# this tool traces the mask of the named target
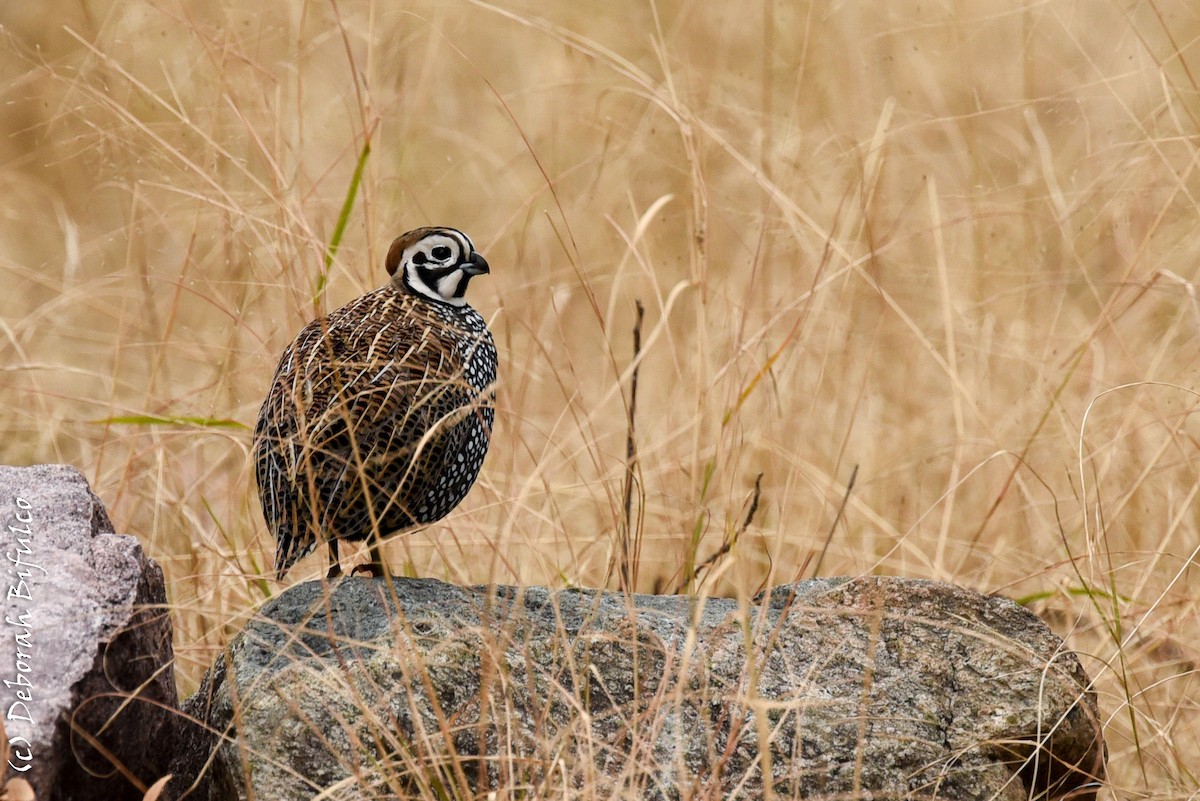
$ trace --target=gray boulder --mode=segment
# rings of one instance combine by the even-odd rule
[[[1095,697],[1076,657],[1033,614],[1007,600],[933,582],[890,578],[808,581],[776,588],[753,603],[536,588],[460,588],[429,580],[346,579],[297,585],[268,603],[227,649],[183,708],[198,723],[182,732],[172,792],[190,799],[343,799],[445,798],[600,799],[741,799],[774,798],[903,799],[1093,798],[1106,758]]]
[[[5,599],[5,615],[0,627],[0,707],[11,746],[6,775],[29,780],[41,800],[142,799],[137,783],[147,787],[167,772],[177,705],[171,637],[162,571],[144,552],[135,537],[116,535],[103,507],[79,472],[66,465],[23,467],[0,466],[0,539],[0,591]]]

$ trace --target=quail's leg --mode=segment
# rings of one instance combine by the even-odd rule
[[[356,566],[352,571],[352,576],[361,573],[367,573],[376,578],[383,577],[387,571],[387,569],[379,552],[379,547],[378,543],[372,543],[369,550],[370,556],[370,561]]]
[[[331,566],[327,573],[327,579],[333,579],[339,577],[342,573],[338,549],[338,541],[334,536],[327,541],[331,559]]]

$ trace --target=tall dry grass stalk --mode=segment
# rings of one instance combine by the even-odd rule
[[[70,462],[83,468],[120,529],[137,535],[167,571],[185,693],[252,607],[277,590],[247,458],[252,423],[280,350],[306,320],[384,281],[382,253],[397,232],[432,222],[467,229],[495,268],[470,294],[495,330],[503,371],[497,431],[479,486],[451,518],[391,546],[392,562],[410,573],[460,581],[598,585],[622,550],[630,341],[635,298],[644,302],[630,537],[639,537],[639,590],[672,590],[741,529],[760,472],[762,494],[752,523],[701,577],[703,591],[737,595],[810,574],[888,573],[948,580],[1032,602],[1086,659],[1106,710],[1115,796],[1182,800],[1200,791],[1200,688],[1198,335],[1200,18],[1189,2],[900,3],[440,2],[387,3],[46,2],[0,8],[1,177],[0,460]]]

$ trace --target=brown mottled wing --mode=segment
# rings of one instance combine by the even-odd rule
[[[464,428],[456,424],[470,411],[476,394],[463,380],[463,362],[444,324],[432,319],[409,298],[385,286],[306,326],[284,353],[256,428],[256,472],[266,518],[278,541],[276,567],[279,575],[327,538],[362,539],[374,532],[385,534],[423,521],[415,508],[457,448]]]

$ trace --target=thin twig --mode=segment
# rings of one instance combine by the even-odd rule
[[[694,572],[694,579],[698,582],[702,572],[711,567],[719,559],[731,551],[751,524],[759,506],[761,494],[761,481],[764,474],[760,472],[756,477],[752,495],[746,515],[740,528],[723,542],[721,547],[701,563]]]
[[[632,521],[632,498],[635,472],[637,465],[636,426],[636,416],[642,328],[644,316],[644,308],[642,302],[636,299],[636,318],[633,330],[633,347],[630,396],[627,420],[626,474],[624,488],[624,529],[620,540],[621,552],[620,578],[623,591],[632,592],[636,586],[636,569],[640,548],[640,536],[634,536]]]
[[[831,525],[824,544],[813,570],[812,578],[819,576],[823,561],[830,545],[837,526],[842,519],[852,490],[855,484],[859,466],[856,464],[853,469],[842,500],[834,520]]]

